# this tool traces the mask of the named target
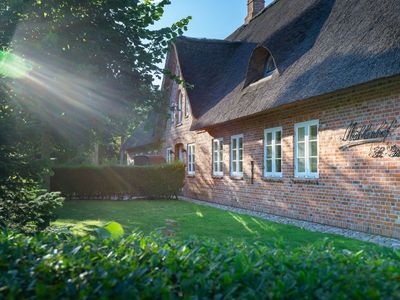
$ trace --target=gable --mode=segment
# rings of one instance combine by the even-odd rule
[[[193,89],[188,92],[194,113],[197,119],[192,125],[192,129],[206,128],[235,119],[256,114],[271,109],[375,80],[400,74],[400,1],[390,0],[366,0],[362,1],[350,0],[306,0],[302,1],[280,0],[274,2],[248,24],[241,27],[224,41],[183,38],[179,38],[176,42],[177,53],[185,80],[194,85]],[[262,46],[271,51],[280,75],[274,76],[271,80],[245,87],[245,79],[251,54],[256,46]]]

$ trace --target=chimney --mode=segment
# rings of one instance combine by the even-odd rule
[[[265,5],[265,1],[263,0],[247,0],[248,13],[246,18],[245,19],[245,24],[248,24],[257,14],[263,10]]]

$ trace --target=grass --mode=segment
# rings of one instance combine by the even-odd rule
[[[336,235],[307,231],[294,226],[275,223],[251,216],[234,213],[215,208],[179,201],[152,200],[142,201],[128,201],[124,202],[110,201],[66,201],[63,208],[59,210],[59,218],[52,226],[68,226],[75,234],[80,235],[86,234],[98,226],[103,226],[112,221],[116,221],[122,225],[126,234],[138,229],[146,233],[164,228],[171,219],[177,224],[172,227],[178,239],[183,239],[194,237],[202,238],[206,237],[221,241],[230,239],[243,240],[250,242],[260,242],[273,245],[278,240],[291,247],[300,247],[318,243],[327,238],[334,243],[335,247],[342,249],[356,250],[373,248],[378,249],[384,249],[376,245]]]

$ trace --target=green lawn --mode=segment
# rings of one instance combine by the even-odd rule
[[[127,233],[138,230],[148,233],[166,226],[166,220],[175,220],[177,225],[173,227],[177,238],[202,237],[212,238],[220,241],[232,238],[252,242],[258,241],[263,243],[272,244],[279,240],[291,247],[305,246],[319,242],[326,238],[334,242],[336,247],[354,250],[373,248],[384,249],[376,245],[334,235],[307,231],[293,226],[275,223],[254,217],[226,211],[206,206],[198,205],[181,201],[150,200],[146,201],[127,201],[123,202],[111,201],[66,201],[63,208],[59,212],[59,219],[52,226],[69,226],[75,234],[82,235],[98,226],[104,225],[111,221],[119,222]]]

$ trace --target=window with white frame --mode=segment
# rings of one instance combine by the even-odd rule
[[[231,176],[243,176],[243,135],[237,135],[231,137],[231,158],[230,156],[231,164]]]
[[[182,105],[182,92],[180,91],[178,92],[177,109],[177,125],[181,125],[182,123],[182,112],[183,114]]]
[[[265,129],[264,134],[264,177],[282,177],[282,128],[280,127],[275,127],[277,128]]]
[[[172,148],[167,148],[166,151],[166,159],[167,163],[171,163],[173,160],[173,153]]]
[[[187,170],[189,175],[194,175],[195,173],[195,144],[188,144],[187,149]]]
[[[185,117],[188,117],[189,115],[189,103],[187,94],[184,94],[185,104]]]
[[[173,125],[175,124],[175,120],[176,108],[175,103],[172,104],[171,102],[171,105],[169,109],[170,111],[169,110],[170,119]]]
[[[218,176],[223,176],[223,139],[219,138],[221,139],[214,139],[212,145],[213,157],[212,161],[213,165],[213,175]]]
[[[295,124],[295,177],[318,178],[318,136],[319,120],[314,120]]]

